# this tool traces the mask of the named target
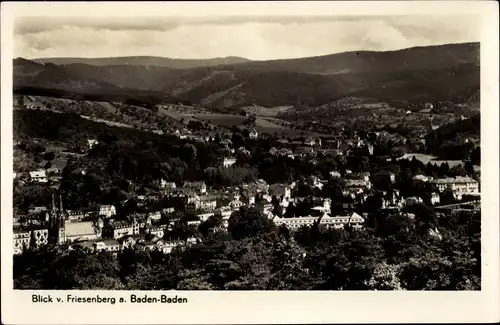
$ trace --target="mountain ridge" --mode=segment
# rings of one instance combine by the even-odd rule
[[[156,66],[177,69],[189,69],[199,67],[207,67],[228,64],[236,64],[248,62],[250,61],[244,58],[233,56],[205,59],[183,59],[154,56],[124,56],[122,57],[104,57],[90,58],[68,57],[60,57],[38,58],[31,60],[34,62],[43,64],[50,63],[58,65],[79,64],[85,64],[97,66],[124,65]]]
[[[347,96],[374,98],[380,100],[392,100],[405,102],[448,101],[465,101],[479,91],[479,43],[463,43],[426,47],[419,47],[387,52],[348,52],[318,57],[270,61],[253,61],[235,64],[208,66],[197,66],[192,68],[178,69],[163,66],[127,65],[113,65],[101,66],[76,63],[61,65],[50,63],[41,64],[23,59],[14,59],[14,85],[17,90],[30,91],[41,89],[71,93],[81,96],[100,94],[105,101],[107,92],[119,97],[129,98],[134,96],[134,92],[140,92],[142,97],[150,91],[156,102],[170,100],[202,105],[221,111],[229,111],[256,104],[267,107],[288,106],[300,106],[317,107]]]

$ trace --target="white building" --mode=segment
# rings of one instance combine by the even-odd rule
[[[195,191],[200,194],[203,194],[207,192],[207,187],[205,183],[203,182],[185,182],[183,186],[184,189],[192,190]]]
[[[88,139],[87,142],[88,148],[91,149],[95,147],[95,146],[99,144],[98,140],[96,139]]]
[[[18,230],[14,230],[13,239],[14,254],[20,254],[22,253],[24,248],[28,248],[30,247],[31,237],[31,232],[29,231]]]
[[[154,221],[158,221],[161,220],[161,212],[159,211],[155,211],[157,212],[152,212],[148,213],[148,217],[152,220]]]
[[[431,204],[436,205],[434,204],[439,204],[440,202],[440,197],[438,193],[433,192],[432,194],[431,192]]]
[[[345,195],[350,194],[358,194],[362,193],[371,189],[372,185],[370,181],[369,180],[359,179],[347,179],[345,182],[345,187],[344,191],[343,191]]]
[[[330,215],[326,214],[323,215],[320,221],[320,225],[337,229],[341,229],[348,225],[356,229],[363,229],[364,218],[358,214],[354,212],[351,216],[337,216],[331,217]],[[273,220],[277,226],[284,225],[288,228],[293,229],[297,229],[303,226],[311,226],[317,221],[319,217],[311,216],[304,217],[286,218],[275,217]]]
[[[116,215],[116,209],[114,205],[101,205],[99,208],[98,215],[100,216],[104,216],[109,218],[115,215]]]
[[[116,221],[109,224],[108,227],[110,234],[111,235],[113,239],[119,239],[123,237],[128,236],[138,235],[139,233],[139,225],[136,223],[129,223],[125,221]]]
[[[341,176],[340,172],[336,171],[330,171],[330,173],[329,173],[331,178],[340,179],[341,177]]]
[[[34,229],[31,233],[32,240],[32,244],[36,247],[38,247],[43,246],[48,244],[48,229]]]
[[[160,238],[163,238],[165,231],[167,227],[166,225],[161,225],[159,226],[147,226],[145,229],[145,233],[150,234],[156,236]]]
[[[251,129],[253,130],[249,133],[249,137],[252,139],[256,139],[258,138],[258,134],[256,130],[255,129]]]
[[[222,161],[222,166],[226,168],[231,166],[235,164],[236,162],[236,158],[232,157],[224,157]]]
[[[47,177],[46,172],[45,170],[35,170],[37,171],[32,171],[28,174],[30,174],[31,181],[37,183],[47,183],[48,181]]]
[[[431,180],[432,178],[426,176],[421,174],[417,175],[416,175],[411,179],[415,182],[427,182]]]
[[[108,239],[104,240],[98,241],[94,243],[95,251],[99,252],[101,251],[105,251],[112,252],[112,253],[120,251],[122,246],[120,244],[117,240],[111,239]]]
[[[443,192],[448,189],[452,191],[455,198],[457,199],[461,199],[463,195],[479,195],[479,183],[475,180],[469,177],[459,177],[453,178],[442,178],[436,179],[431,181],[437,188],[439,192]]]

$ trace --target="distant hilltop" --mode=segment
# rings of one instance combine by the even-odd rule
[[[244,58],[238,57],[212,58],[213,59],[179,59],[151,56],[129,56],[125,57],[114,57],[92,58],[43,58],[33,59],[32,61],[43,64],[50,63],[58,65],[77,64],[84,64],[98,66],[117,66],[122,65],[145,66],[156,66],[177,69],[186,69],[204,67],[209,67],[221,65],[229,65],[250,62],[250,60]]]

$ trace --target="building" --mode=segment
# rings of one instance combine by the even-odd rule
[[[374,153],[374,148],[373,144],[369,143],[367,145],[368,152],[371,157]]]
[[[135,222],[130,223],[126,221],[115,221],[110,223],[109,223],[105,230],[106,237],[110,237],[114,239],[119,239],[123,237],[128,236],[138,235],[140,230],[139,223]]]
[[[174,248],[184,246],[184,242],[180,241],[165,241],[157,237],[149,241],[141,240],[136,243],[136,247],[140,250],[147,251],[154,251],[156,250],[161,252],[165,254],[169,254]]]
[[[207,191],[207,187],[205,183],[203,182],[186,182],[183,184],[183,188],[187,190],[192,190],[200,194],[205,194]]]
[[[247,192],[243,193],[242,194],[240,200],[244,205],[251,206],[255,204],[255,197],[256,197],[255,193]]]
[[[36,206],[32,208],[29,208],[28,213],[31,214],[39,214],[48,211],[48,208],[45,206]]]
[[[433,192],[432,194],[431,192],[431,204],[435,205],[440,203],[440,197],[438,193]]]
[[[469,177],[459,177],[453,178],[439,178],[431,181],[437,188],[439,192],[443,192],[447,190],[452,190],[453,194],[456,199],[461,199],[463,195],[480,195],[479,188],[479,183],[475,180]]]
[[[417,175],[415,175],[412,179],[413,182],[428,182],[433,179],[432,178],[421,174]]]
[[[65,213],[67,213],[67,220],[70,221],[81,221],[87,219],[90,215],[90,213],[85,211],[69,211],[69,210]]]
[[[169,191],[174,190],[176,189],[176,185],[175,182],[168,182],[164,179],[159,179],[155,181],[154,180],[153,185],[160,189],[163,189]]]
[[[29,231],[15,229],[14,232],[13,236],[13,240],[14,254],[20,254],[24,251],[22,250],[29,248],[31,243],[31,232]]]
[[[84,222],[65,222],[64,227],[59,230],[59,244],[71,242],[82,241],[96,240],[101,238],[101,231],[90,221],[86,221]]]
[[[345,187],[344,194],[359,194],[364,192],[370,190],[372,185],[371,182],[363,179],[347,179],[345,182]]]
[[[313,146],[321,146],[321,138],[307,138],[304,142],[303,141],[304,145]]]
[[[341,176],[340,172],[336,171],[330,171],[329,174],[331,178],[336,179],[340,179],[341,177]]]
[[[149,234],[160,238],[163,238],[165,232],[167,227],[166,225],[162,225],[158,226],[148,225],[150,226],[146,226],[144,229],[145,234]]]
[[[209,218],[215,215],[215,212],[204,212],[196,214],[197,218],[203,222],[207,221]]]
[[[347,177],[348,179],[353,180],[359,180],[367,182],[371,181],[370,180],[370,174],[369,172],[353,173],[351,172],[349,173],[348,174],[346,170]]]
[[[56,167],[51,167],[49,168],[45,171],[49,174],[56,175],[60,173],[60,170]]]
[[[149,217],[151,221],[155,221],[156,222],[160,221],[162,216],[161,217],[161,212],[159,211],[154,211],[156,212],[152,212],[148,213],[148,219]]]
[[[414,197],[409,197],[405,200],[405,204],[408,206],[418,204],[423,202],[422,198],[413,196]]]
[[[232,209],[236,210],[245,205],[239,198],[236,198],[229,202],[228,206],[231,210]],[[255,203],[255,198],[254,201]]]
[[[109,218],[115,215],[116,215],[116,210],[115,206],[111,205],[102,205],[100,206],[99,207],[98,214],[99,216],[103,216]]]
[[[29,173],[31,182],[38,183],[47,183],[48,181],[47,175],[45,170],[35,170],[37,171],[32,171]]]
[[[49,216],[49,227],[48,231],[49,243],[60,244],[68,243],[78,241],[96,240],[101,238],[102,223],[100,221],[96,224],[90,221],[76,222],[68,220],[68,216],[63,207],[61,195],[59,198],[59,208],[56,207],[55,202],[54,195],[52,195],[52,207]]]
[[[318,177],[313,175],[314,176],[310,176],[309,180],[311,185],[321,190],[324,186],[325,181],[320,180]]]
[[[44,246],[48,244],[49,236],[49,234],[48,229],[40,228],[38,229],[33,229],[31,232],[31,245],[35,247],[39,247]]]
[[[226,168],[231,166],[235,164],[236,162],[236,158],[232,157],[224,157],[222,160],[222,166]]]
[[[196,208],[197,210],[201,210],[212,211],[216,209],[217,205],[217,198],[214,196],[201,196],[197,202],[195,202]]]
[[[88,139],[87,142],[88,148],[91,149],[92,149],[99,144],[99,141],[96,139]]]
[[[249,137],[251,139],[257,139],[258,137],[258,132],[254,129],[253,128],[251,132],[250,130]]]
[[[315,152],[313,147],[311,146],[300,146],[296,148],[294,152],[297,156],[304,157],[310,156],[314,155]]]
[[[121,250],[121,246],[122,247],[118,241],[113,239],[106,239],[104,240],[98,241],[94,243],[95,251],[99,252],[101,251],[105,251],[113,253],[116,253]]]
[[[364,218],[354,212],[351,216],[336,216],[332,217],[328,214],[324,214],[319,217],[312,216],[289,218],[282,218],[276,217],[273,219],[274,223],[278,226],[283,225],[290,229],[298,229],[304,226],[311,227],[315,222],[319,222],[320,225],[337,229],[341,229],[347,226],[351,226],[355,229],[363,229]]]

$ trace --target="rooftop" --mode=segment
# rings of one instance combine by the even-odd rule
[[[65,229],[68,236],[78,236],[95,234],[96,232],[95,230],[92,222],[77,222],[73,223],[68,223],[65,225]]]
[[[478,182],[474,179],[469,177],[463,177],[459,176],[455,178],[439,178],[432,181],[435,183],[476,183]]]

